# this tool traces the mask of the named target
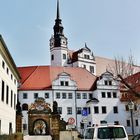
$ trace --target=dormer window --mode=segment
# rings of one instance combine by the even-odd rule
[[[112,85],[112,81],[109,81],[109,85]]]
[[[85,54],[84,53],[84,58],[87,59],[91,58],[88,56],[90,55]]]
[[[112,85],[112,81],[109,81],[105,80],[104,83],[106,85]]]
[[[105,80],[104,83],[106,85],[108,85],[108,81]]]
[[[68,81],[65,81],[65,86],[68,86]]]
[[[69,86],[69,82],[67,81],[60,81],[60,85],[63,86]]]
[[[61,81],[60,84],[62,86],[64,86],[64,81]]]

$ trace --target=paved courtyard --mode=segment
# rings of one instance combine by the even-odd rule
[[[51,137],[52,136],[32,136],[26,135],[25,137],[24,135],[24,140],[52,140]]]

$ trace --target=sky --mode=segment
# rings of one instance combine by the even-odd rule
[[[91,49],[94,55],[113,59],[118,56],[126,59],[127,60],[130,55],[132,55],[136,64],[140,65],[140,4],[140,0],[59,0],[60,8],[60,16],[64,29],[64,33],[68,40],[68,48],[75,51],[83,47],[84,47],[86,41],[87,46]],[[0,32],[17,66],[47,65],[50,65],[50,55],[49,40],[53,32],[53,27],[55,22],[56,16],[56,8],[57,0],[0,0]]]

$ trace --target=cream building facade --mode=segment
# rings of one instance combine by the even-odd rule
[[[0,36],[0,134],[5,134],[14,133],[16,130],[16,111],[17,95],[17,91],[18,83],[20,78],[19,74],[17,70],[17,68],[4,41],[1,35]]]

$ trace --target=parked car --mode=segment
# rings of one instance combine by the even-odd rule
[[[79,135],[78,137],[82,139],[80,140],[102,140],[100,139],[108,140],[112,139],[119,140],[128,140],[128,136],[126,132],[125,127],[121,125],[111,125],[107,124],[105,125],[94,125],[96,126],[86,128],[84,132],[84,135]]]
[[[134,140],[140,140],[140,134],[138,134],[136,135],[131,139]]]

